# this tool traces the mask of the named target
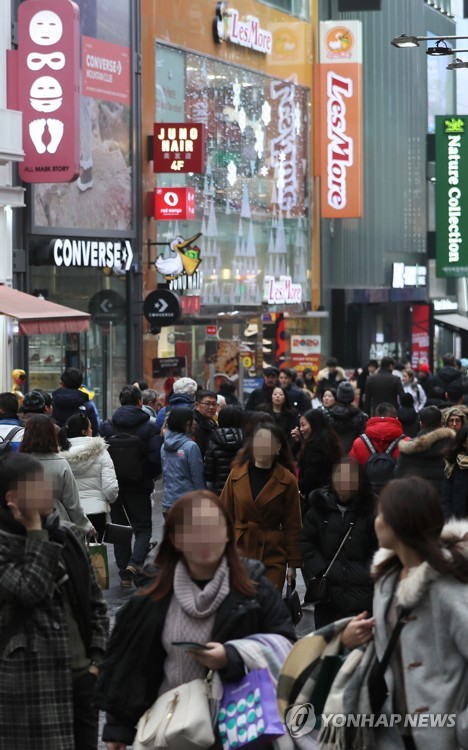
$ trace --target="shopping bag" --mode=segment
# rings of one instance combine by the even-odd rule
[[[225,683],[223,697],[220,703],[220,709],[218,715],[218,726],[223,750],[231,750],[242,748],[254,750],[263,746],[285,734],[285,729],[278,712],[276,693],[270,675],[269,670],[265,668],[248,672],[238,683]]]
[[[96,576],[98,582],[101,588],[105,589],[109,589],[109,571],[107,549],[107,545],[100,543],[89,543],[88,549],[91,560]]]

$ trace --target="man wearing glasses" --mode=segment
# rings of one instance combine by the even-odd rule
[[[206,390],[201,390],[196,393],[195,399],[194,422],[194,439],[199,447],[203,457],[204,458],[208,444],[213,432],[216,428],[216,423],[214,420],[217,408],[217,394],[212,391]]]

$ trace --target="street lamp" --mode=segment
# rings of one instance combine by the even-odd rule
[[[446,40],[451,40],[468,39],[468,36],[417,36],[402,34],[401,36],[394,38],[391,42],[392,45],[398,48],[409,48],[420,47],[419,42],[424,41],[446,42]],[[447,52],[443,53],[439,52],[436,54],[450,54],[453,52]],[[446,49],[451,49],[447,46],[446,44]]]
[[[459,58],[455,58],[452,62],[447,65],[447,69],[452,70],[463,68],[468,68],[468,61],[464,61]]]

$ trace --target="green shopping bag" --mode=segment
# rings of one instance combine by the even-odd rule
[[[106,544],[100,543],[89,543],[88,547],[89,553],[98,583],[102,589],[109,589],[109,571],[107,549]]]

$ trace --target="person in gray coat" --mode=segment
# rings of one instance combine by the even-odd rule
[[[180,407],[170,412],[165,433],[164,443],[161,449],[161,458],[163,478],[163,496],[162,505],[163,515],[166,515],[176,500],[187,492],[206,488],[204,476],[204,466],[201,451],[191,435],[193,423],[193,411],[186,407]]]
[[[31,417],[28,421],[24,431],[24,435],[19,452],[31,454],[42,463],[46,474],[52,481],[54,502],[54,506],[58,511],[61,519],[75,524],[84,535],[93,535],[95,531],[94,527],[85,514],[80,504],[79,491],[72,471],[66,459],[59,453],[58,436],[53,422],[46,414],[38,414]]]
[[[384,675],[386,686],[386,696],[379,713],[388,718],[373,729],[373,750],[455,750],[468,748],[468,640],[466,633],[468,614],[468,522],[464,520],[448,522],[444,527],[444,518],[438,494],[430,483],[417,477],[391,481],[379,495],[379,512],[374,523],[380,547],[374,559],[373,572],[375,583],[373,618],[366,619],[366,613],[362,613],[347,626],[342,637],[344,645],[350,647],[361,645],[374,636],[376,656],[381,661],[393,630],[399,618],[403,618],[403,626]],[[391,715],[400,717],[398,721],[390,721]],[[370,679],[369,690],[374,690]]]

